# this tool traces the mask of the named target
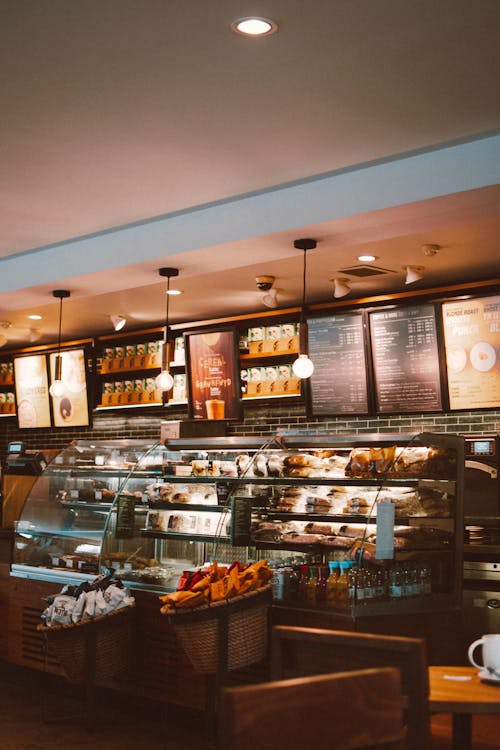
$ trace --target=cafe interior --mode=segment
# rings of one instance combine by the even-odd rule
[[[23,1],[4,8],[0,50],[3,70],[0,275],[0,453],[4,500],[0,547],[0,655],[4,693],[1,750],[25,750],[60,745],[84,750],[92,737],[106,750],[147,742],[152,750],[310,747],[487,750],[500,749],[500,265],[500,100],[498,96],[500,4],[495,0],[336,2],[290,0],[193,2],[110,0],[101,4]],[[390,495],[391,487],[350,467],[368,445],[371,468],[391,451],[392,486],[404,489],[403,477],[430,493],[441,480],[452,503],[440,521],[413,519],[449,546],[448,562],[432,566],[433,592],[423,607],[409,594],[400,611],[386,598],[370,618],[360,605],[350,618],[287,599],[293,568],[327,565],[336,554],[318,554],[309,526],[326,525],[340,547],[342,514],[364,531],[356,549],[361,561],[388,533],[394,557],[394,518],[384,521],[380,501],[371,539],[361,513],[340,509],[337,521],[296,508],[291,532],[282,505],[266,516],[245,504],[231,506],[231,537],[246,566],[261,564],[267,551],[272,575],[243,610],[242,620],[260,614],[259,656],[233,664],[234,652],[244,648],[231,617],[243,596],[218,614],[216,666],[206,668],[189,661],[175,604],[157,602],[177,585],[134,584],[126,676],[100,674],[99,631],[79,637],[85,659],[80,676],[69,679],[55,635],[39,623],[46,596],[110,570],[103,551],[127,561],[147,544],[149,558],[177,571],[218,563],[233,570],[234,591],[247,580],[239,560],[195,534],[176,541],[176,519],[158,493],[146,511],[116,503],[137,491],[146,497],[139,475],[148,454],[163,462],[162,476],[178,488],[187,459],[205,459],[201,477],[246,455],[265,456],[267,488],[283,497],[283,480],[272,479],[271,460],[279,454],[279,473],[298,493],[306,475],[330,488],[332,459],[349,460],[344,489],[372,484]],[[92,533],[103,542],[99,567],[60,572],[76,549],[49,550],[51,563],[29,560],[23,546],[39,520],[65,518],[55,536],[64,537],[87,509],[77,508],[89,484],[65,486],[52,496],[44,486],[74,480],[73,452],[89,453],[96,475],[125,441],[143,442],[144,452],[122,485],[98,485],[114,491],[108,515],[93,506]],[[229,395],[212,391],[202,413],[200,340],[230,335],[229,353],[237,383]],[[135,369],[144,341],[155,379],[153,405],[114,391],[129,346]],[[47,362],[47,420],[37,423],[21,389],[21,365],[33,357]],[[454,454],[453,472],[412,475],[393,470],[403,442],[407,450]],[[86,402],[80,411],[55,392],[66,352],[81,350]],[[435,368],[434,390],[408,386],[405,359],[421,363],[415,382]],[[252,532],[279,534],[284,554],[241,534],[251,515]],[[294,348],[266,360],[265,336],[282,339],[287,325]],[[202,642],[212,624],[193,609],[190,641]],[[186,347],[187,372],[177,381],[176,346]],[[484,327],[466,362],[478,308]],[[287,386],[273,393],[269,383],[282,365]],[[243,474],[251,496],[263,474]],[[291,473],[293,455],[307,462],[294,468],[327,473]],[[433,340],[413,337],[415,318]],[[44,470],[37,476],[21,477],[27,464]],[[345,338],[325,337],[325,321]],[[133,382],[146,390],[145,366]],[[170,390],[178,381],[185,390],[179,399]],[[16,374],[2,381],[3,363]]]

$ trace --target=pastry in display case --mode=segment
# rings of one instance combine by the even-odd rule
[[[169,439],[163,444],[144,441],[77,441],[56,457],[36,483],[17,525],[13,574],[28,577],[48,577],[111,572],[132,586],[161,592],[175,588],[181,574],[215,560],[222,563],[268,560],[273,571],[274,601],[282,606],[347,610],[350,616],[459,607],[462,559],[463,440],[453,435],[425,433],[408,435],[282,435],[274,438],[242,437]]]

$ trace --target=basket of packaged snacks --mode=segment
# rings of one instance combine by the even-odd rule
[[[45,649],[50,649],[59,661],[69,682],[80,683],[89,679],[93,681],[111,679],[125,673],[128,669],[131,649],[132,623],[131,615],[135,602],[120,582],[102,575],[91,583],[84,583],[77,587],[67,586],[58,594],[47,598],[48,605],[42,614],[43,622],[36,627],[43,636]]]
[[[224,672],[242,668],[262,660],[266,657],[268,642],[268,611],[272,597],[270,581],[272,573],[265,560],[254,564],[243,566],[239,563],[234,563],[228,568],[212,563],[209,568],[201,569],[179,583],[178,590],[159,598],[164,603],[160,612],[168,617],[175,630],[177,638],[196,672],[207,673]]]

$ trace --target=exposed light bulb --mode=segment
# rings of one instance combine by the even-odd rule
[[[65,388],[63,382],[60,380],[54,380],[49,388],[49,392],[52,397],[57,398],[63,396],[65,392]]]
[[[157,389],[164,391],[168,391],[172,389],[174,381],[172,376],[168,370],[163,370],[155,379],[155,384]]]
[[[313,363],[306,354],[299,354],[298,358],[293,362],[292,367],[294,374],[301,379],[305,379],[309,377],[313,374],[314,370],[314,365]]]

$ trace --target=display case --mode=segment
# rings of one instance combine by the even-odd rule
[[[77,442],[57,456],[33,488],[17,526],[13,572],[24,577],[73,576],[113,571],[131,586],[156,591],[174,588],[182,572],[214,560],[224,564],[267,558],[275,569],[274,588],[275,604],[280,607],[320,610],[351,618],[379,614],[456,609],[460,607],[463,539],[463,439],[452,435],[424,433],[411,435],[285,435],[270,439],[234,437],[167,440],[166,446],[139,441]],[[327,596],[334,583],[326,578],[339,572],[334,596]]]

